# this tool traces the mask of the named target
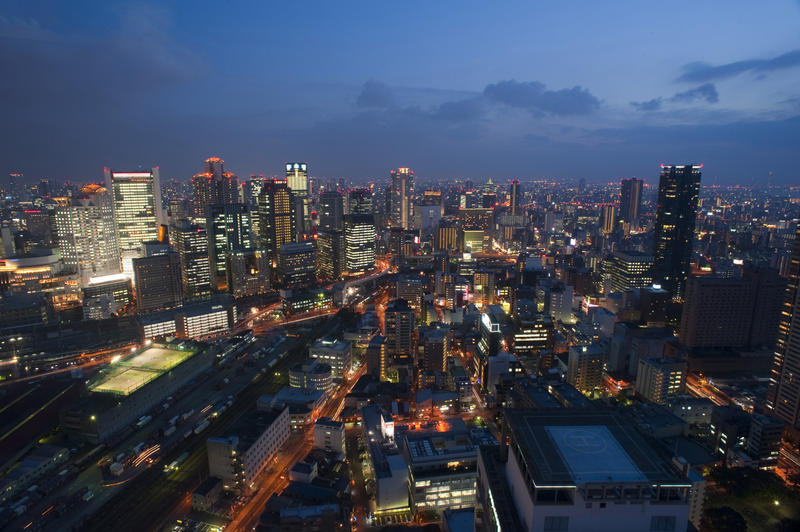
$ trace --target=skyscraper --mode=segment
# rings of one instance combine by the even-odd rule
[[[179,255],[175,251],[169,250],[162,254],[133,258],[133,265],[138,311],[149,311],[180,306],[183,304],[183,294],[180,261]]]
[[[188,220],[182,220],[171,231],[174,248],[179,256],[180,260],[184,298],[188,300],[208,298],[211,294],[209,242],[206,228],[198,225],[191,225]]]
[[[388,353],[393,356],[396,365],[413,365],[415,320],[414,313],[408,302],[402,299],[395,299],[388,303],[385,313],[385,335],[387,339]]]
[[[405,229],[411,228],[413,217],[414,172],[407,167],[403,167],[391,171],[390,196],[390,215],[389,219],[392,227],[399,227]]]
[[[700,185],[702,165],[662,165],[659,186],[657,214],[654,239],[654,281],[659,284],[675,298],[682,298],[683,288],[689,273]]]
[[[339,230],[323,230],[318,233],[317,245],[318,251],[318,272],[321,278],[326,279],[340,279],[346,268],[346,264],[345,237],[343,232]]]
[[[800,228],[798,228],[795,236],[785,297],[781,310],[778,334],[766,404],[774,415],[796,429],[800,429],[800,379],[797,372],[800,367]]]
[[[116,223],[120,249],[123,253],[141,249],[142,242],[157,239],[159,226],[164,220],[161,197],[161,189],[159,173],[159,168],[155,167],[150,172],[117,172],[108,168],[104,169],[106,188],[112,192],[114,215]]]
[[[300,243],[287,243],[281,246],[278,256],[278,263],[277,272],[278,284],[283,288],[307,288],[314,285],[316,280],[316,251],[310,242],[302,242]]]
[[[510,210],[512,216],[520,214],[521,190],[521,185],[519,180],[512,180],[509,189]]]
[[[211,157],[205,160],[205,170],[192,178],[193,200],[193,214],[201,219],[205,219],[209,213],[209,208],[213,205],[229,204],[238,202],[238,182],[236,174],[224,171],[224,160],[218,157]]]
[[[262,250],[254,248],[231,250],[227,254],[227,286],[230,293],[235,297],[243,297],[266,293],[270,286],[270,260],[267,254]]]
[[[300,162],[285,163],[286,176],[287,184],[292,194],[296,240],[304,240],[306,236],[310,234],[311,228],[310,210],[309,205],[310,189],[307,168],[307,164]]]
[[[64,264],[75,269],[80,277],[82,284],[87,284],[90,278],[113,274],[121,272],[121,259],[113,213],[111,194],[104,186],[91,184],[82,188],[78,197],[71,198],[67,205],[56,208],[54,217],[58,243]]]
[[[600,234],[607,235],[615,231],[616,225],[616,209],[615,205],[607,204],[609,205],[603,205],[601,209],[600,222]]]
[[[341,230],[344,212],[343,198],[342,194],[335,190],[333,191],[327,191],[320,194],[319,201],[319,231],[337,230]]]
[[[643,181],[636,178],[630,179],[622,179],[621,183],[620,200],[620,208],[619,217],[624,222],[635,225],[639,218],[641,203]]]
[[[622,252],[615,252],[603,262],[603,270],[608,282],[607,289],[612,292],[624,292],[632,288],[644,288],[652,285],[652,274],[653,256],[634,251]]]
[[[348,196],[348,214],[373,214],[372,191],[368,188],[357,188],[349,191]]]
[[[271,179],[264,182],[259,199],[258,215],[259,219],[259,231],[260,247],[269,253],[273,262],[277,262],[278,253],[282,245],[294,241],[294,232],[292,222],[292,204],[291,193],[286,180]]]
[[[210,207],[206,225],[212,282],[212,286],[214,279],[223,280],[227,278],[226,269],[226,256],[228,252],[252,247],[252,243],[250,227],[250,212],[244,204],[238,203],[230,204],[217,204]]]
[[[344,227],[346,270],[351,275],[363,273],[375,267],[375,229],[372,215],[365,215],[348,215],[344,217]]]

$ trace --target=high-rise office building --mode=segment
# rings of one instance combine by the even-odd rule
[[[173,245],[180,258],[180,262],[184,297],[186,301],[209,298],[211,294],[209,242],[206,227],[191,224],[187,219],[179,221],[171,231]]]
[[[612,292],[624,292],[632,288],[644,288],[652,285],[653,280],[652,273],[653,259],[652,255],[634,251],[620,252],[615,252],[603,262],[603,269],[608,281],[608,289]]]
[[[658,202],[654,241],[654,281],[659,284],[675,298],[682,298],[684,284],[689,274],[701,177],[701,165],[662,165],[659,185]]]
[[[447,359],[449,351],[448,346],[448,337],[445,331],[435,329],[425,333],[423,341],[423,365],[426,370],[437,371],[445,371]]]
[[[509,198],[510,212],[512,216],[520,215],[521,193],[521,185],[519,180],[512,180],[509,189]]]
[[[602,205],[599,223],[601,235],[607,235],[613,232],[616,228],[616,208],[614,204]]]
[[[193,201],[193,214],[203,221],[209,214],[211,205],[221,205],[239,202],[238,193],[238,183],[237,176],[230,172],[224,172],[224,160],[218,157],[211,157],[206,159],[204,172],[196,174],[192,179]]]
[[[356,214],[373,215],[373,210],[372,191],[368,188],[358,188],[348,191],[348,207],[347,212],[350,214]]]
[[[434,249],[438,251],[453,251],[457,250],[459,245],[460,223],[457,217],[453,216],[445,216],[440,219],[434,238]]]
[[[326,191],[319,195],[319,207],[318,211],[319,219],[319,231],[342,230],[344,211],[343,195],[337,191]]]
[[[800,227],[796,233],[788,274],[788,281],[784,299],[781,309],[773,366],[770,376],[770,384],[767,396],[767,406],[774,415],[792,427],[800,429],[800,380],[798,376],[800,365]]]
[[[291,190],[294,216],[294,222],[295,240],[300,241],[305,240],[311,231],[311,223],[309,202],[311,191],[308,176],[308,170],[307,163],[299,162],[291,162],[285,164],[287,186]]]
[[[224,282],[226,278],[226,256],[229,251],[249,248],[253,246],[250,227],[250,213],[246,205],[238,203],[215,205],[210,207],[206,225],[212,282],[215,278]]]
[[[310,242],[304,242],[300,243],[287,243],[281,246],[278,256],[277,279],[281,288],[292,288],[309,287],[314,285],[316,280],[316,251]]]
[[[273,261],[277,263],[278,253],[282,245],[294,241],[294,230],[292,222],[292,202],[291,193],[286,180],[271,179],[264,182],[259,199],[258,213],[259,221],[259,231],[260,247],[269,253]]]
[[[369,342],[365,355],[366,369],[367,373],[376,377],[381,381],[386,381],[387,371],[389,367],[389,355],[387,352],[387,338],[382,335],[375,335]]]
[[[230,293],[237,298],[257,295],[266,293],[270,287],[270,265],[271,261],[267,253],[262,250],[254,248],[232,250],[227,253],[227,286]]]
[[[388,303],[385,312],[385,335],[387,339],[388,351],[397,365],[413,365],[415,320],[414,311],[404,299],[394,299]]]
[[[121,259],[113,213],[111,194],[105,187],[92,183],[82,188],[78,197],[71,198],[66,204],[55,209],[54,218],[58,244],[64,264],[76,270],[80,277],[81,283],[85,285],[92,278],[121,272]]]
[[[408,168],[403,167],[391,171],[390,196],[390,223],[392,227],[399,227],[405,229],[411,228],[413,218],[414,172]]]
[[[155,167],[149,172],[117,172],[108,168],[104,169],[106,188],[112,192],[114,213],[120,249],[123,254],[140,249],[143,242],[157,239],[159,225],[165,221],[162,206],[159,168]]]
[[[431,190],[426,190],[417,200],[414,209],[414,214],[413,225],[414,229],[419,230],[423,236],[431,235],[438,225],[439,221],[444,214],[444,208],[443,199],[441,191]]]
[[[321,278],[335,280],[340,278],[346,269],[345,235],[341,230],[328,230],[318,232],[317,244],[318,270]]]
[[[372,215],[346,215],[344,219],[344,226],[346,269],[349,275],[361,274],[374,268],[375,264],[375,229]]]
[[[623,222],[636,225],[638,221],[640,213],[642,193],[643,181],[636,178],[630,179],[622,179],[620,191],[620,208],[619,217]]]
[[[680,342],[690,349],[741,349],[765,347],[774,348],[785,284],[774,269],[757,269],[746,267],[742,278],[724,278],[708,276],[691,278],[687,280],[679,334]]]
[[[183,296],[180,259],[179,254],[169,249],[164,253],[148,256],[133,259],[134,279],[138,311],[143,312],[181,306],[183,302]]]

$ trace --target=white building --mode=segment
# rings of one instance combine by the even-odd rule
[[[326,417],[327,418],[320,418],[316,423],[314,427],[314,447],[328,451],[334,452],[341,456],[346,455],[345,428],[344,423],[338,422]]]
[[[255,480],[273,456],[288,439],[290,432],[289,408],[285,405],[283,408],[266,411],[254,411],[241,417],[228,431],[228,436],[207,438],[207,449],[209,464],[209,474],[222,480],[224,489],[228,490],[245,491],[253,489]]]
[[[294,388],[304,388],[326,392],[330,390],[333,386],[332,377],[332,370],[331,366],[314,358],[309,358],[292,366],[289,370],[289,385]]]
[[[342,378],[349,372],[352,366],[352,342],[347,340],[327,339],[324,338],[314,343],[309,349],[309,357],[314,358],[330,366],[333,378]]]
[[[510,431],[510,445],[506,448],[481,447],[478,469],[478,511],[476,515],[476,530],[501,530],[583,532],[610,530],[621,532],[664,531],[685,531],[689,520],[692,482],[681,473],[632,427],[613,412],[562,409],[559,413],[531,410],[508,410],[506,418]]]
[[[636,378],[635,388],[638,395],[648,400],[665,406],[671,398],[685,393],[686,369],[686,362],[673,358],[664,358],[644,359],[640,358]]]

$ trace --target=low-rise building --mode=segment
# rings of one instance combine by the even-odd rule
[[[289,383],[292,388],[304,388],[326,392],[330,390],[333,384],[332,377],[332,370],[331,366],[314,358],[309,358],[292,366],[289,370]]]
[[[314,429],[314,447],[335,453],[342,456],[346,453],[345,430],[344,423],[338,422],[326,417],[317,420]]]
[[[255,479],[272,457],[288,439],[290,432],[289,408],[285,406],[267,411],[261,410],[254,410],[245,414],[227,431],[227,435],[207,439],[207,449],[210,475],[217,477],[222,481],[224,489],[234,491],[248,491],[254,488]]]
[[[330,366],[333,378],[343,378],[350,370],[352,366],[352,342],[348,340],[331,339],[323,338],[314,343],[309,349],[309,357],[314,358]]]

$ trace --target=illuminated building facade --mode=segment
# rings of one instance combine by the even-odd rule
[[[346,269],[345,234],[340,230],[328,230],[317,233],[318,267],[318,272],[320,277],[324,279],[340,279]]]
[[[348,274],[355,275],[367,272],[375,267],[375,228],[372,215],[346,215],[344,219],[344,227],[346,270]]]
[[[675,298],[682,297],[683,288],[689,274],[701,177],[701,165],[662,165],[660,177],[654,240],[654,281],[659,284]]]
[[[116,230],[111,195],[108,189],[95,183],[82,188],[79,197],[72,198],[64,205],[56,208],[54,218],[58,244],[64,264],[78,272],[81,284],[87,284],[90,278],[120,273],[121,269],[121,259]]]
[[[238,193],[238,182],[236,174],[224,171],[224,160],[218,157],[211,157],[206,159],[204,172],[196,174],[192,179],[193,201],[193,211],[195,216],[202,220],[208,217],[211,205],[221,205],[239,202]]]
[[[281,288],[297,288],[313,286],[316,279],[315,275],[316,271],[315,255],[316,251],[311,243],[307,242],[301,243],[288,243],[281,246],[278,257],[278,267],[277,274],[278,282]]]
[[[209,242],[206,228],[198,225],[192,225],[188,220],[184,220],[172,229],[172,240],[174,248],[180,259],[184,297],[186,300],[203,299],[210,297],[211,291]]]
[[[117,172],[105,167],[105,178],[106,188],[112,192],[114,214],[116,225],[120,250],[124,253],[141,249],[142,242],[156,240],[158,236],[158,228],[163,219],[159,168],[155,167],[150,172]]]
[[[311,223],[309,201],[311,191],[308,176],[308,170],[307,163],[301,162],[292,162],[290,163],[285,163],[286,178],[288,187],[291,191],[293,205],[296,240],[300,241],[305,239],[311,233]]]
[[[269,253],[273,262],[277,262],[279,249],[285,244],[294,241],[294,231],[292,221],[292,200],[291,193],[286,180],[273,179],[265,181],[260,194],[258,207],[260,247]]]
[[[644,288],[652,285],[653,281],[652,273],[653,259],[652,255],[633,251],[623,252],[616,251],[603,264],[604,272],[608,278],[608,287],[611,292],[624,292],[632,288]]]
[[[251,248],[232,250],[227,253],[227,283],[228,291],[235,297],[246,297],[265,293],[269,291],[270,285],[271,262],[266,251]]]
[[[229,251],[253,247],[250,229],[250,213],[246,205],[239,203],[234,204],[214,205],[210,208],[206,225],[212,282],[216,279],[226,279],[226,256]]]
[[[403,167],[391,171],[390,194],[390,223],[392,227],[399,227],[405,229],[411,229],[414,212],[413,196],[414,194],[414,172],[407,167]]]

